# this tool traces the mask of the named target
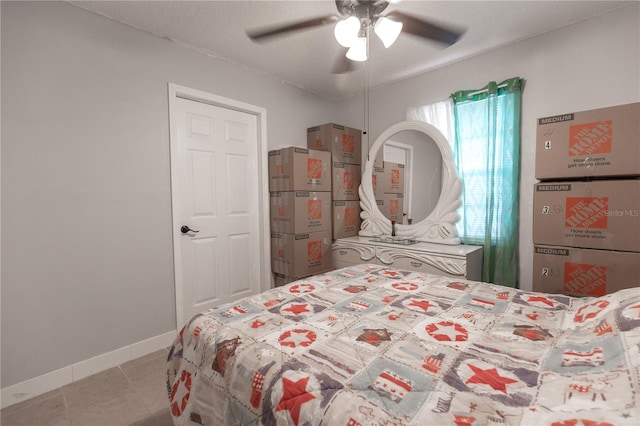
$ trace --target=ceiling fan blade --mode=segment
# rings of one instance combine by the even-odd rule
[[[346,52],[348,51],[348,47],[340,50],[340,54],[335,62],[331,72],[333,74],[342,74],[350,72],[355,70],[355,64],[351,60],[346,57]]]
[[[266,28],[245,31],[252,41],[263,41],[272,37],[282,35],[291,32],[303,30],[325,25],[330,24],[339,20],[338,16],[332,15],[321,17],[311,19],[278,26],[273,26]]]
[[[391,11],[387,16],[395,17],[395,18],[403,23],[402,33],[404,32],[450,45],[456,43],[465,31],[457,30],[440,26],[406,14],[398,11]]]

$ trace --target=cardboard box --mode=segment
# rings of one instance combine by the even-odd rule
[[[539,183],[535,185],[534,194],[533,239],[534,244],[542,244],[563,246],[640,252],[640,179],[629,179],[627,180],[596,180],[589,182],[565,182]]]
[[[296,147],[289,147],[287,148],[270,151],[268,160],[269,166],[269,188],[271,192],[280,191],[331,191],[331,178],[330,174],[331,162],[331,154],[324,151],[319,151]]]
[[[331,228],[331,192],[292,191],[286,192],[270,192],[271,231],[284,233],[297,234],[330,230]]]
[[[351,128],[337,124],[332,123],[328,123],[323,125],[312,127],[307,130],[307,147],[311,149],[327,151],[331,152],[333,162],[361,165],[362,161],[362,130]]]
[[[384,164],[384,193],[404,194],[404,165],[385,161]]]
[[[280,287],[290,283],[301,279],[306,278],[307,277],[292,277],[277,273],[273,273],[274,279],[274,286],[276,287]]]
[[[359,201],[333,201],[333,215],[332,219],[333,223],[333,231],[332,235],[334,240],[339,238],[343,238],[357,235],[360,229],[361,223],[360,213],[361,209]]]
[[[382,199],[376,200],[377,205],[382,214],[391,221],[395,221],[399,224],[403,223],[403,203],[404,201],[403,194],[384,194]]]
[[[536,142],[536,158],[535,177],[540,180],[563,179],[603,176],[640,176],[640,102],[625,105],[546,117],[538,119]]]
[[[372,183],[374,195],[375,199],[382,199],[384,192],[384,169],[381,167],[374,167],[372,173]]]
[[[302,277],[328,271],[331,269],[331,230],[311,233],[297,234],[271,233],[271,247],[272,271],[284,275],[292,277]]]
[[[383,147],[381,147],[378,152],[374,160],[374,167],[382,169],[384,166],[384,151]]]
[[[599,297],[624,288],[640,287],[640,253],[611,251],[602,250],[540,245],[534,245],[533,272],[533,290],[548,293],[562,293],[574,296],[594,296]]]
[[[339,163],[333,162],[332,167],[333,182],[332,185],[332,199],[335,200],[352,201],[359,200],[359,195],[358,191],[361,181],[361,166],[344,163]]]

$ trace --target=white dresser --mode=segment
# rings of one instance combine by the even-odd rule
[[[332,246],[332,263],[334,268],[338,268],[367,263],[391,266],[395,268],[462,278],[478,281],[482,279],[483,248],[479,246],[434,244],[421,242],[410,245],[404,245],[372,241],[374,237],[363,237],[357,236],[335,240]]]

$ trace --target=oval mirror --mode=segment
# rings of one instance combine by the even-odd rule
[[[391,126],[381,133],[371,147],[363,173],[361,185],[359,189],[362,223],[359,235],[375,237],[391,234],[391,221],[380,211],[372,183],[376,159],[382,151],[388,147],[415,146],[420,141],[427,145],[435,143],[440,155],[439,162],[433,161],[434,154],[423,158],[430,158],[431,163],[421,163],[419,155],[413,155],[413,164],[408,165],[411,169],[411,188],[406,188],[406,193],[410,199],[409,214],[413,216],[412,224],[403,224],[401,219],[396,222],[396,237],[451,245],[460,244],[455,223],[460,219],[456,211],[461,204],[461,181],[457,175],[453,164],[452,153],[447,140],[438,129],[427,123],[416,121],[404,121]],[[436,174],[440,184],[439,191],[430,190],[431,181],[422,181]],[[414,210],[414,205],[424,204],[422,211]],[[437,198],[437,202],[433,206],[433,198]],[[432,200],[428,202],[430,191]],[[421,172],[416,174],[417,169]]]
[[[438,146],[431,137],[420,131],[410,130],[404,130],[396,133],[386,140],[377,155],[373,170],[375,183],[380,175],[385,176],[380,170],[386,164],[387,168],[404,166],[403,181],[402,217],[399,218],[398,223],[420,222],[426,218],[434,209],[438,202],[441,191],[442,179],[442,157]],[[384,197],[384,185],[374,185],[374,194],[377,201]]]

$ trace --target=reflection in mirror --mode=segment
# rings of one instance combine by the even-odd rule
[[[378,154],[378,159],[388,163],[396,163],[404,165],[404,186],[403,209],[404,217],[397,222],[407,224],[409,219],[416,223],[422,221],[433,211],[439,200],[442,182],[442,157],[438,146],[431,137],[422,132],[411,130],[404,130],[396,133],[385,141],[383,148]]]
[[[395,239],[416,239],[421,241],[445,244],[460,244],[455,224],[459,219],[456,209],[461,205],[461,195],[462,183],[456,172],[449,143],[439,130],[427,123],[416,121],[404,121],[393,125],[381,133],[372,145],[365,165],[359,190],[362,222],[359,236],[384,237],[395,233]],[[385,199],[389,194],[380,194],[380,185],[375,184],[382,175],[386,184],[390,176],[389,171],[393,168],[376,169],[383,164],[384,152],[388,144],[388,151],[395,151],[398,146],[405,147],[405,160],[407,151],[414,151],[407,162],[411,172],[411,188],[407,189],[411,214],[420,216],[411,217],[412,225],[402,221],[402,210],[396,225],[392,230],[391,222],[386,211],[386,205],[381,207],[380,198]],[[425,145],[435,145],[440,156],[432,152],[425,154],[418,161],[418,152],[422,151]],[[414,208],[413,203],[422,205],[426,198],[425,207],[419,212]],[[418,176],[417,172],[427,170],[427,176]],[[432,190],[436,186],[440,175],[440,190]],[[419,149],[417,139],[422,141]],[[437,198],[437,202],[433,205],[433,198]]]

